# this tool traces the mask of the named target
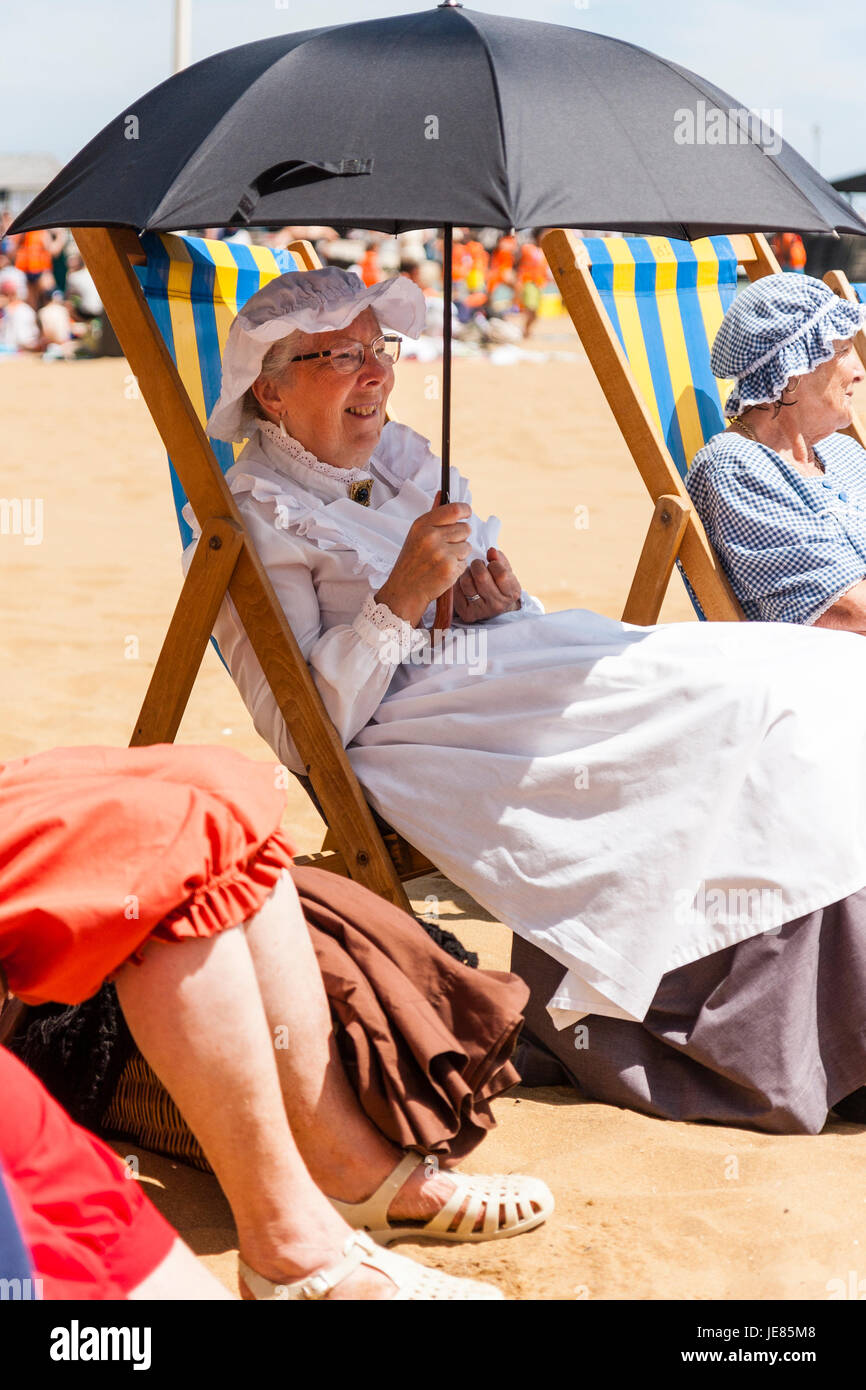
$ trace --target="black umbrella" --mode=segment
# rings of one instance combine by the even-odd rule
[[[608,228],[688,238],[738,230],[866,231],[866,224],[817,172],[738,102],[689,71],[630,44],[578,29],[474,12],[448,0],[431,11],[306,31],[251,43],[210,57],[182,71],[131,104],[78,154],[14,222],[11,232],[54,226],[128,226],[140,231],[247,225],[320,224],[388,231],[444,226],[445,297],[443,364],[442,499],[447,501],[450,456],[451,226]]]

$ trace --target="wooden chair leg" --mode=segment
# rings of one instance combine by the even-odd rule
[[[691,514],[691,507],[678,496],[668,494],[660,496],[656,503],[623,613],[623,621],[641,626],[656,624],[671,575]]]
[[[243,533],[236,524],[226,518],[215,518],[206,523],[189,569],[130,741],[130,747],[174,741],[219,610],[243,545]]]

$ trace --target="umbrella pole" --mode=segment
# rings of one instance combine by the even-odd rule
[[[441,456],[442,469],[440,506],[449,502],[450,476],[451,359],[452,332],[451,317],[452,285],[452,249],[453,229],[451,224],[445,224],[443,248],[443,372],[442,395]],[[450,589],[437,600],[434,629],[447,629],[451,626],[453,615],[453,595]]]

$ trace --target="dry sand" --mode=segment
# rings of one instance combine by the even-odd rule
[[[499,1127],[465,1166],[469,1171],[527,1171],[545,1177],[557,1197],[555,1218],[528,1236],[476,1247],[418,1247],[418,1257],[453,1272],[489,1277],[516,1299],[825,1299],[829,1280],[866,1277],[866,1131],[834,1122],[818,1137],[771,1137],[734,1129],[660,1122],[553,1090],[518,1091],[496,1103]],[[162,445],[123,360],[54,364],[18,359],[0,362],[0,496],[44,499],[43,544],[26,546],[22,536],[0,536],[4,590],[0,651],[0,760],[59,745],[126,744],[179,589],[179,546]],[[478,359],[455,363],[453,460],[472,478],[476,510],[503,518],[502,544],[522,582],[551,609],[585,606],[619,617],[650,513],[648,500],[599,388],[567,325],[544,321],[536,345],[575,351],[576,359],[498,368]],[[141,1174],[157,1204],[228,1287],[235,1288],[234,1234],[230,1214],[214,1179],[152,1155],[141,1154]],[[181,742],[229,745],[255,758],[269,758],[223,668],[209,649],[180,732]],[[438,875],[411,885],[417,907],[432,893],[440,899],[440,915],[491,968],[507,967],[510,933]],[[402,363],[392,404],[399,418],[437,439],[439,407],[425,388],[434,367]],[[318,849],[323,826],[300,790],[292,791],[285,822],[302,849]],[[682,587],[674,578],[662,620],[694,620]],[[575,507],[588,508],[589,526],[575,528]]]

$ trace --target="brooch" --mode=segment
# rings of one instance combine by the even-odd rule
[[[363,506],[369,506],[371,497],[373,478],[357,480],[349,485],[349,498]]]

